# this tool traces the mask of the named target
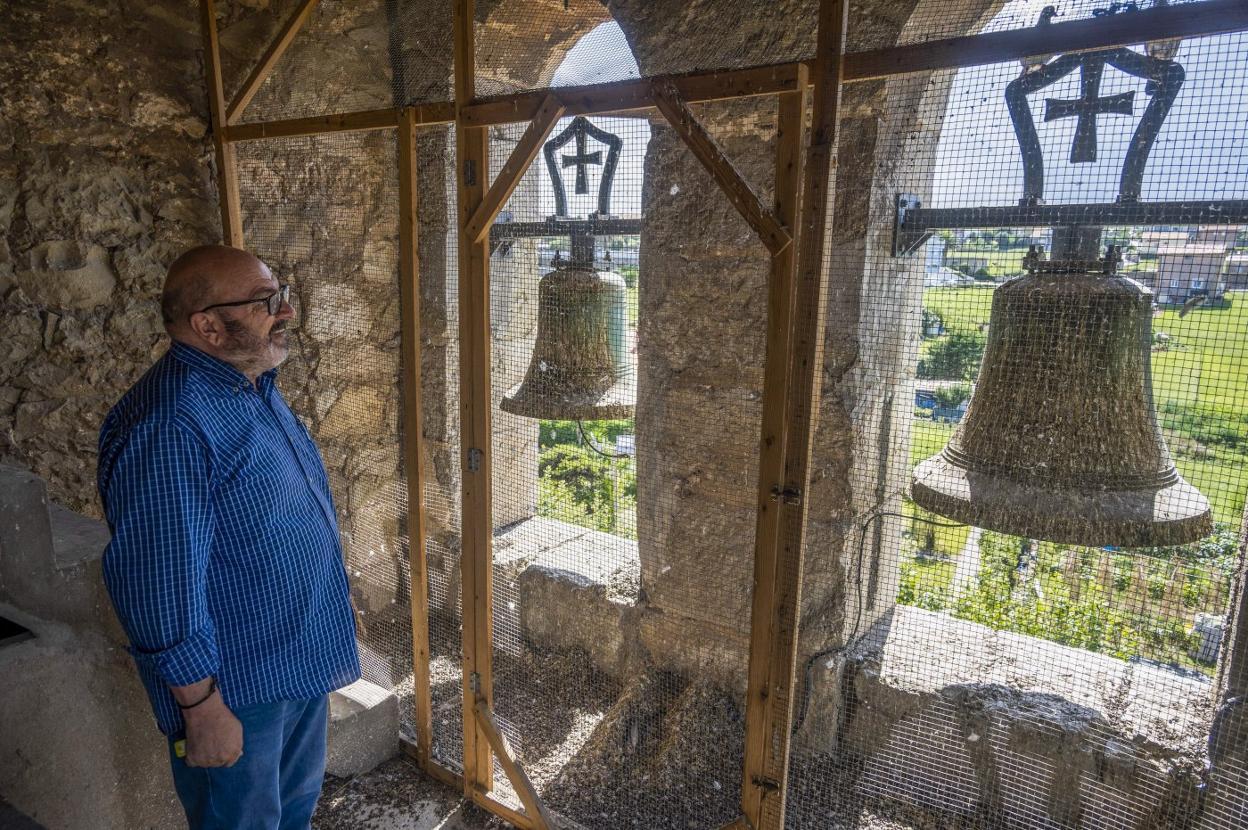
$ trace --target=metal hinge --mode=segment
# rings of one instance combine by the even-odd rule
[[[465,185],[470,187],[477,185],[477,177],[475,160],[467,159],[464,163],[464,181]]]
[[[479,471],[481,467],[483,459],[483,450],[476,448],[469,448],[467,452],[467,465],[469,472],[475,473]]]
[[[472,672],[469,677],[469,683],[471,691],[475,694],[479,694],[481,689],[481,679],[479,673],[475,672]]]
[[[782,501],[787,505],[797,505],[801,503],[802,497],[802,493],[800,489],[794,488],[783,488],[777,484],[772,487],[770,491],[772,501]]]

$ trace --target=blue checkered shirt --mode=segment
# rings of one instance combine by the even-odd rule
[[[232,708],[259,703],[319,697],[360,677],[347,579],[328,480],[317,447],[275,387],[275,370],[261,376],[256,386],[230,365],[188,346],[176,343],[112,409],[101,428],[98,485],[112,537],[103,559],[104,578],[162,732],[172,735],[182,730],[182,718],[169,689],[216,676],[225,703]]]

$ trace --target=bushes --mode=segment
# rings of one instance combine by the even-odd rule
[[[933,343],[926,357],[919,360],[917,370],[918,377],[925,379],[971,380],[977,371],[984,351],[986,341],[984,335],[977,332],[959,332],[955,331]]]
[[[1137,550],[1126,553],[1089,549],[1042,543],[1024,552],[1022,539],[994,532],[983,532],[980,539],[980,566],[973,583],[959,595],[954,595],[944,569],[955,569],[957,563],[903,562],[897,602],[951,615],[998,630],[1023,634],[1123,659],[1141,657],[1190,666],[1200,638],[1190,627],[1197,612],[1225,613],[1230,580],[1238,565],[1238,541],[1234,527],[1221,523],[1209,538],[1186,546]],[[1178,607],[1168,607],[1166,598],[1176,561],[1185,568]],[[1142,587],[1133,584],[1142,574],[1146,582]]]
[[[585,527],[635,538],[635,531],[630,522],[621,522],[621,514],[636,503],[636,474],[630,459],[612,459],[595,452],[583,443],[575,421],[542,421],[540,427],[538,473],[539,478],[538,515]],[[629,431],[632,423],[625,421],[585,422],[585,431],[597,446],[609,452],[616,436]]]
[[[957,384],[952,386],[937,388],[933,393],[937,403],[940,407],[948,409],[956,409],[971,396],[971,387],[966,384]]]

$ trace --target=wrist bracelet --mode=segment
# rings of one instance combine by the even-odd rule
[[[199,700],[189,704],[185,704],[175,701],[180,709],[184,711],[198,706],[208,700],[217,690],[217,681],[214,675],[210,680],[210,684],[208,690],[204,696]]]

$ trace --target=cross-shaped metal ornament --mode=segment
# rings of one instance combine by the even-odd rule
[[[1116,48],[1093,52],[1064,54],[1038,67],[1029,68],[1006,87],[1005,98],[1020,148],[1024,171],[1024,190],[1021,205],[1043,204],[1044,166],[1042,151],[1027,96],[1053,84],[1076,70],[1081,72],[1080,97],[1072,100],[1046,98],[1045,122],[1074,116],[1077,121],[1070,157],[1072,163],[1094,162],[1097,158],[1097,116],[1105,114],[1134,115],[1134,92],[1100,96],[1100,85],[1106,64],[1146,82],[1146,95],[1151,97],[1129,142],[1120,178],[1119,202],[1138,201],[1147,159],[1163,123],[1184,81],[1184,69],[1175,62],[1138,53],[1128,48]]]
[[[1076,116],[1077,122],[1069,159],[1071,163],[1084,163],[1095,162],[1097,158],[1097,115],[1106,114],[1134,115],[1134,91],[1100,97],[1100,86],[1105,66],[1105,60],[1089,54],[1081,61],[1081,94],[1078,99],[1070,100],[1047,98],[1044,118],[1045,122]]]
[[[602,162],[602,152],[586,153],[586,133],[582,128],[575,131],[576,154],[571,156],[567,155],[562,156],[562,166],[566,168],[572,166],[576,166],[575,188],[574,192],[579,195],[588,194],[587,171],[587,165],[601,166]]]
[[[588,165],[602,165],[602,170],[598,193],[597,217],[609,216],[611,191],[615,172],[623,142],[621,138],[595,126],[586,117],[578,116],[560,134],[546,143],[543,152],[553,187],[556,205],[556,217],[568,217],[566,190],[561,168],[576,167],[574,193],[579,194],[588,194]],[[590,137],[607,146],[608,151],[604,162],[601,151],[588,152],[586,140]],[[562,155],[557,164],[556,153],[574,138],[576,143],[576,153],[572,155]]]

